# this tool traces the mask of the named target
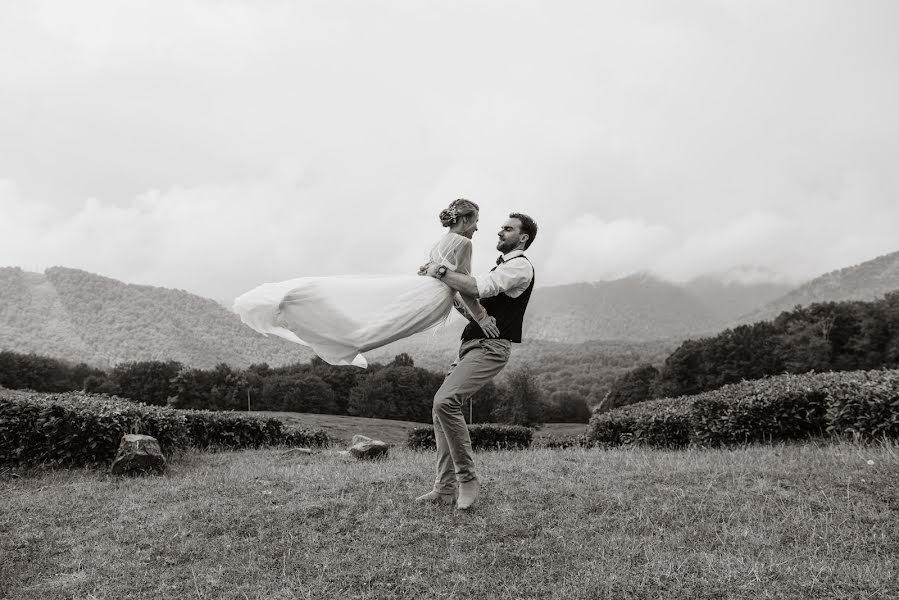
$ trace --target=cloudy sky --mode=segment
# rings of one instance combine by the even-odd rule
[[[475,270],[493,262],[496,229],[510,210],[530,213],[541,227],[530,253],[542,285],[616,278],[643,269],[677,280],[741,266],[796,281],[899,249],[899,3],[892,1],[691,0],[477,1],[112,1],[0,2],[0,265],[39,271],[54,265],[79,268],[130,282],[175,287],[225,301],[262,282],[307,275],[414,272],[442,231],[435,215],[454,197],[467,197],[482,205],[480,230],[475,238]]]

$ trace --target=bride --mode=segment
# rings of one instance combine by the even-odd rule
[[[413,275],[352,275],[329,277],[302,277],[281,282],[264,284],[235,299],[234,309],[244,323],[262,334],[273,334],[310,348],[329,364],[367,367],[367,362],[362,353],[428,329],[444,321],[454,306],[468,318],[477,322],[489,338],[498,335],[494,319],[488,316],[476,298],[459,295],[438,279]],[[479,206],[469,200],[457,199],[439,214],[440,223],[449,230],[430,250],[429,262],[466,275],[471,275],[472,236],[477,229]]]

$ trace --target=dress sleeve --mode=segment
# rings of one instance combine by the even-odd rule
[[[453,234],[447,234],[435,245],[431,252],[429,260],[433,262],[447,267],[447,269],[465,274],[470,274],[471,266],[471,240],[462,236]]]
[[[468,275],[472,274],[471,273],[472,244],[470,239],[460,236],[455,236],[463,240],[458,246],[455,254],[456,272],[461,274]],[[486,311],[477,298],[461,294],[457,294],[473,319],[478,322],[484,319],[487,315]]]
[[[459,236],[462,241],[457,248],[455,253],[456,265],[455,271],[460,274],[471,275],[472,242],[469,239]]]
[[[458,257],[459,249],[464,239],[460,236],[447,234],[440,239],[431,250],[428,261],[445,266],[450,270],[456,271],[458,264]]]

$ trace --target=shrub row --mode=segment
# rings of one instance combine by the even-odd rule
[[[320,446],[329,444],[331,440],[325,432],[283,428],[282,421],[243,416],[238,413],[211,411],[186,411],[150,406],[105,396],[96,396],[75,392],[56,394],[44,394],[0,389],[0,465],[15,466],[42,464],[73,466],[109,464],[115,457],[122,435],[130,432],[154,436],[166,456],[189,447],[203,448],[243,448],[282,444],[287,445]]]
[[[468,427],[473,449],[527,449],[532,442],[533,430],[527,427],[508,425],[484,424],[473,424]],[[432,426],[414,428],[409,432],[407,446],[413,449],[426,450],[436,449],[434,430]]]
[[[604,413],[594,413],[587,430],[586,441],[588,445],[607,445],[611,446],[637,444],[643,444],[656,447],[671,448],[682,447],[690,442],[691,405],[694,400],[688,396],[683,398],[654,400],[630,405]]]
[[[899,438],[899,370],[870,371],[853,378],[834,377],[827,385],[828,399],[826,417],[829,432],[865,439],[886,438]]]
[[[800,440],[827,433],[864,440],[899,436],[899,370],[880,370],[779,376],[727,385],[717,390],[690,396],[644,402],[603,413],[594,414],[588,427],[586,443],[592,445],[616,445],[643,444],[659,447],[680,447],[690,444],[716,446],[764,441]]]

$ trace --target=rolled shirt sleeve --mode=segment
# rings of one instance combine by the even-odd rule
[[[480,298],[492,297],[504,292],[511,297],[518,297],[527,289],[533,277],[533,268],[528,260],[513,260],[509,259],[494,270],[483,276],[476,276],[475,280]]]

